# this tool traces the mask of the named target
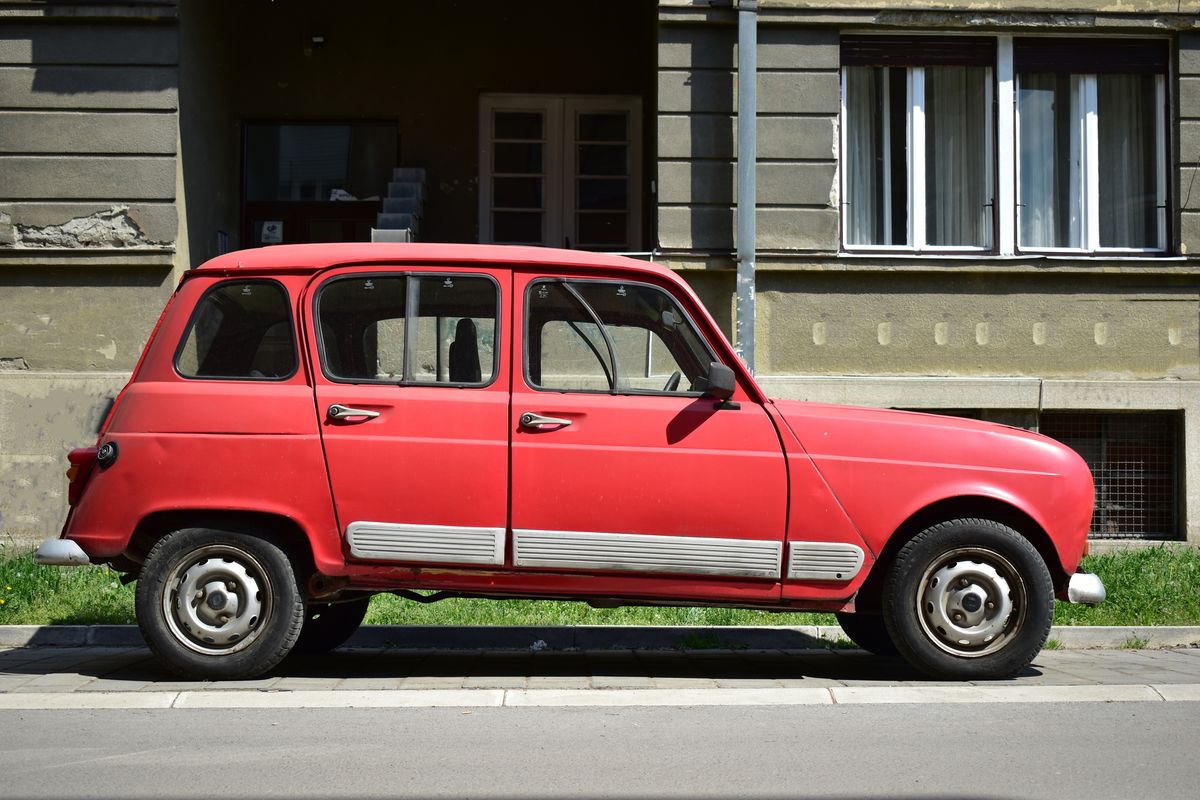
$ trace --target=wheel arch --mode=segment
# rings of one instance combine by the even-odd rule
[[[315,571],[315,562],[310,539],[302,527],[295,520],[280,514],[256,511],[201,509],[176,509],[174,510],[153,512],[139,521],[122,556],[130,571],[139,573],[146,556],[158,541],[171,532],[186,528],[210,528],[258,536],[265,534],[276,543],[285,548],[293,560],[296,569],[304,571],[304,580]]]
[[[956,496],[931,503],[914,512],[898,526],[879,553],[870,573],[855,597],[856,609],[866,611],[875,611],[881,607],[883,584],[897,554],[903,546],[920,532],[938,523],[956,519],[971,518],[989,519],[1012,528],[1028,540],[1038,552],[1047,566],[1056,589],[1065,585],[1068,578],[1049,534],[1035,519],[1015,505],[995,498],[983,496]]]

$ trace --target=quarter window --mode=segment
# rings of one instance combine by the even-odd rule
[[[670,295],[656,287],[633,283],[557,281],[539,281],[530,287],[527,304],[526,345],[527,380],[533,388],[563,391],[595,391],[625,393],[699,394],[695,387],[706,377],[713,357],[690,320]]]
[[[297,359],[288,295],[283,286],[272,281],[225,282],[208,291],[201,300],[176,357],[176,369],[183,377],[196,378],[277,380],[291,376],[296,371]]]
[[[323,369],[331,379],[357,383],[373,382],[419,384],[486,385],[494,379],[496,360],[498,288],[489,278],[458,275],[409,276],[363,274],[334,280],[321,289],[316,306]]]

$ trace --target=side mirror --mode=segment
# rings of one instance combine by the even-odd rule
[[[736,384],[735,374],[731,368],[719,362],[712,362],[709,366],[706,384],[700,387],[705,395],[721,400],[727,400],[733,395]]]

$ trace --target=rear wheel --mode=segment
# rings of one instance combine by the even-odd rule
[[[862,649],[880,656],[896,656],[898,652],[887,631],[883,617],[878,614],[837,612],[836,616],[839,624],[847,637]]]
[[[285,552],[271,540],[236,532],[194,528],[170,532],[151,549],[143,566],[135,597],[138,625],[149,647],[170,670],[189,678],[230,679],[255,677],[269,670],[285,657],[300,634],[304,608],[293,565]]]
[[[993,520],[961,519],[940,523],[920,533],[901,548],[884,587],[884,622],[899,652],[917,668],[933,676],[961,679],[1009,677],[1027,666],[1040,651],[1048,636],[1053,615],[1054,589],[1045,563],[1033,545],[1016,531]]]
[[[345,642],[360,626],[367,612],[370,598],[364,597],[336,603],[311,603],[306,607],[303,628],[292,652],[299,654],[318,654],[327,652],[336,648]]]

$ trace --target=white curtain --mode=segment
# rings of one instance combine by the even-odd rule
[[[847,67],[845,71],[846,85],[846,130],[845,135],[847,152],[846,167],[846,181],[847,245],[873,245],[884,244],[884,205],[883,198],[884,152],[882,138],[884,119],[883,69],[872,67]]]
[[[1153,248],[1158,246],[1157,204],[1156,99],[1155,75],[1102,75],[1097,76],[1098,159],[1100,170],[1099,203],[1100,246],[1104,247],[1127,248]]]
[[[1082,247],[1082,116],[1081,110],[1082,76],[1044,73],[1030,73],[1019,75],[1018,109],[1019,113],[1019,209],[1019,245],[1026,249]]]
[[[992,230],[991,195],[991,175],[988,141],[989,136],[986,82],[990,79],[986,67],[929,67],[925,69],[926,203],[926,242],[931,246],[965,246],[990,247]]]

